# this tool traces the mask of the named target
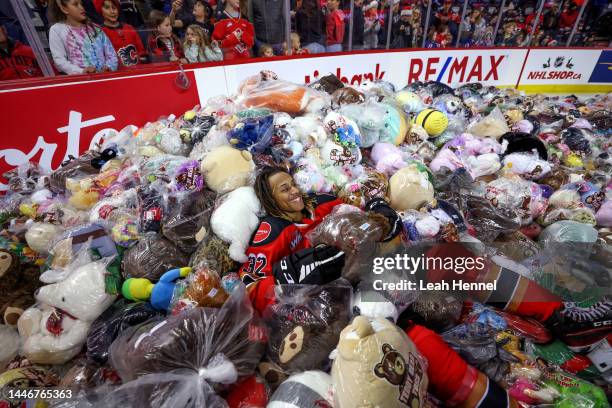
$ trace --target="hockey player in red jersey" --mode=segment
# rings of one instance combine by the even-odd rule
[[[218,15],[219,20],[215,24],[212,39],[219,41],[224,56],[224,60],[231,60],[251,57],[251,49],[254,43],[254,27],[249,21],[243,18],[240,9],[239,0],[227,0],[224,11]]]

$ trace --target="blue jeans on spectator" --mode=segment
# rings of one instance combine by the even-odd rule
[[[310,54],[314,54],[323,53],[326,51],[325,46],[319,43],[315,42],[303,46],[303,48],[308,50]]]
[[[341,52],[342,50],[342,44],[334,44],[332,45],[328,45],[326,48],[326,52]]]

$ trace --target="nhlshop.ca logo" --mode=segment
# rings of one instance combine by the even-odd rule
[[[501,64],[508,59],[508,55],[495,55],[485,56],[480,55],[476,56],[468,56],[458,57],[450,56],[444,59],[437,57],[425,58],[411,58],[408,76],[408,83],[419,81],[437,81],[445,83],[481,82],[493,80],[495,81],[499,80],[499,72]]]
[[[574,65],[571,57],[566,61],[565,56],[557,56],[553,62],[551,58],[549,58],[544,62],[542,64],[543,71],[530,71],[527,76],[527,79],[536,80],[547,80],[570,79],[576,80],[581,79],[582,75],[583,74],[572,71]]]
[[[352,75],[348,74],[350,76],[350,80],[348,76],[344,76],[340,67],[336,68],[335,74],[342,82],[351,86],[357,85],[361,85],[362,82],[370,81],[371,82],[382,80],[384,79],[385,71],[381,70],[380,64],[377,63],[373,72],[368,72],[357,74]],[[305,75],[304,80],[305,84],[317,81],[320,77],[320,73],[318,70],[314,70],[312,75]]]

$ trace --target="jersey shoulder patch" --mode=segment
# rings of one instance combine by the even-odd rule
[[[250,243],[251,246],[263,246],[275,241],[287,227],[293,225],[291,222],[277,217],[267,216],[262,219],[257,229],[251,238]]]

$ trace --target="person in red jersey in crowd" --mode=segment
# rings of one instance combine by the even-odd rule
[[[14,41],[9,38],[5,27],[0,25],[0,80],[24,79],[43,76],[42,72],[39,67],[32,49],[28,46],[18,41]]]

